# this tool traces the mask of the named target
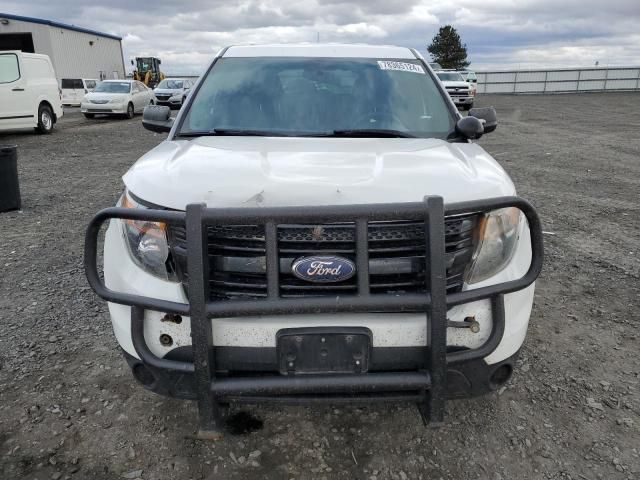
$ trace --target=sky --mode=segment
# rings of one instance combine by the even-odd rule
[[[126,64],[135,56],[156,56],[162,59],[163,71],[170,74],[199,74],[222,46],[233,44],[311,42],[332,42],[390,44],[416,48],[428,59],[426,47],[442,25],[451,24],[457,29],[467,47],[469,60],[475,70],[521,68],[592,66],[597,62],[601,65],[640,65],[640,0],[439,0],[225,0],[162,0],[146,1],[112,0],[0,0],[0,12],[54,20],[121,36]]]

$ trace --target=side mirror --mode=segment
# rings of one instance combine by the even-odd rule
[[[482,108],[472,108],[469,112],[469,117],[475,117],[483,122],[484,129],[484,133],[490,133],[497,129],[497,117],[496,112],[494,107],[484,107]]]
[[[484,128],[482,122],[477,118],[470,116],[461,118],[456,125],[456,130],[459,134],[468,139],[477,139],[481,137],[484,132]]]
[[[149,105],[144,108],[142,122],[143,126],[148,130],[158,133],[165,133],[170,131],[173,125],[174,119],[170,117],[171,113],[170,107],[166,106]]]

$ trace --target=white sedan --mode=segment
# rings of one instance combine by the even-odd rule
[[[133,118],[136,113],[141,113],[146,106],[155,103],[153,91],[141,82],[134,80],[106,80],[99,83],[94,90],[86,95],[81,104],[81,112],[88,118],[93,118],[96,114],[119,115],[123,115],[129,118]]]

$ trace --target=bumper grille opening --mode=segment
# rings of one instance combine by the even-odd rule
[[[252,225],[208,227],[208,249],[210,265],[210,299],[215,300],[238,298],[262,298],[267,296],[264,227]],[[371,292],[397,295],[425,292],[425,235],[423,222],[396,221],[392,222],[371,222],[368,229],[370,282]],[[284,297],[329,296],[357,293],[357,276],[335,283],[313,283],[298,279],[292,273],[291,266],[294,261],[303,256],[336,254],[355,261],[355,225],[351,223],[320,225],[278,225],[278,245],[280,260],[280,295]],[[451,293],[462,290],[464,273],[472,258],[475,245],[474,233],[480,216],[473,214],[447,218],[445,222],[447,278],[447,292]],[[189,278],[186,259],[186,233],[183,226],[170,226],[168,233],[173,258],[178,275],[188,293]]]

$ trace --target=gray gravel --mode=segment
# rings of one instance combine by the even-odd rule
[[[65,116],[53,135],[13,134],[0,136],[0,144],[18,143],[24,210],[0,215],[0,479],[75,479],[353,478],[364,479],[640,479],[640,351],[638,344],[640,289],[640,124],[635,113],[640,105],[638,92],[547,96],[482,96],[477,103],[496,106],[501,124],[497,131],[479,142],[513,175],[520,194],[534,202],[543,218],[547,253],[545,268],[538,283],[532,323],[513,381],[500,391],[479,399],[448,403],[446,425],[438,430],[424,428],[413,406],[329,407],[251,407],[232,410],[263,420],[263,427],[247,435],[229,435],[218,443],[197,442],[191,436],[196,427],[195,404],[155,396],[134,383],[112,335],[106,307],[87,286],[81,266],[84,227],[95,210],[114,204],[122,188],[120,177],[138,157],[164,138],[143,130],[139,119],[86,121],[76,110]]]

